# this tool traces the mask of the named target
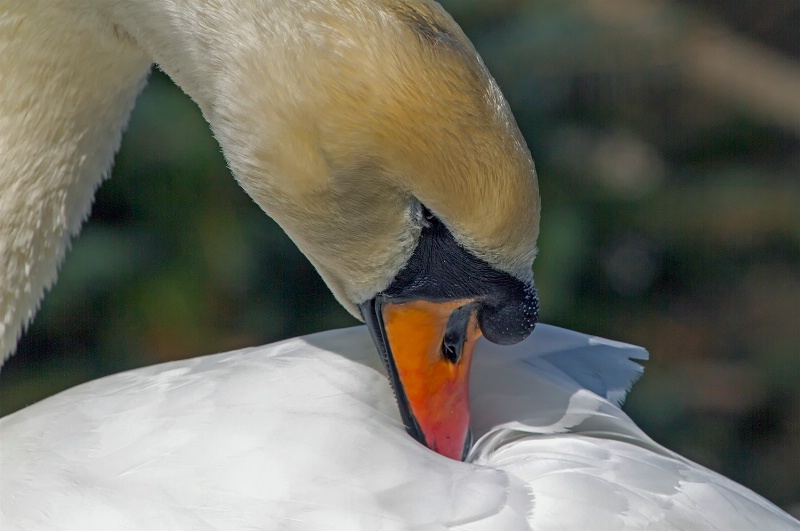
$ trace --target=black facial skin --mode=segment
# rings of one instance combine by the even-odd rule
[[[425,444],[422,432],[410,409],[402,388],[387,338],[382,315],[383,303],[400,303],[412,300],[439,302],[461,299],[475,299],[473,303],[454,311],[448,323],[442,348],[442,357],[454,363],[459,359],[466,336],[466,328],[472,311],[477,312],[478,323],[485,338],[495,344],[508,345],[520,342],[532,332],[538,320],[538,300],[535,288],[477,258],[458,243],[446,226],[425,208],[422,212],[427,224],[422,229],[416,249],[407,263],[387,289],[360,305],[361,312],[389,375],[396,397],[403,422],[411,436]],[[469,436],[461,459],[465,457],[472,444]]]

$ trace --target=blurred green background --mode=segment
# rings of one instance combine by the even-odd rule
[[[798,516],[800,512],[800,84],[800,5],[793,0],[571,0],[450,0],[443,2],[473,40],[509,101],[536,160],[543,200],[540,253],[534,268],[545,322],[646,346],[653,356],[626,409],[655,440],[750,487]],[[91,216],[63,266],[59,280],[12,358],[0,373],[0,414],[6,414],[83,381],[139,366],[269,342],[296,335],[354,324],[293,244],[238,188],[196,106],[158,71],[139,100],[110,181],[101,186]]]

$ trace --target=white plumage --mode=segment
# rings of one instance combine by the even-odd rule
[[[368,529],[559,530],[588,529],[763,530],[800,529],[797,522],[758,495],[719,475],[670,452],[647,437],[617,406],[642,370],[634,360],[647,359],[645,350],[541,324],[529,339],[514,347],[498,347],[482,340],[476,351],[471,394],[477,443],[467,464],[447,459],[421,446],[407,435],[398,418],[397,407],[366,330],[360,327],[296,338],[268,346],[159,365],[114,375],[73,388],[0,420],[2,455],[0,526],[5,530],[70,529]]]

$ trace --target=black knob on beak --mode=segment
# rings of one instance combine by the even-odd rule
[[[478,322],[484,337],[493,343],[503,345],[510,345],[518,343],[528,337],[533,330],[538,320],[538,313],[539,307],[537,293],[533,286],[523,288],[521,282],[517,281],[515,288],[496,298],[492,298],[482,304],[478,312]]]

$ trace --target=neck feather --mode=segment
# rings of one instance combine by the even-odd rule
[[[22,329],[32,319],[46,288],[52,284],[71,237],[77,233],[83,220],[87,217],[96,188],[109,171],[135,100],[143,85],[152,62],[116,27],[106,23],[96,14],[86,14],[70,6],[58,7],[58,3],[33,0],[29,2],[0,1],[0,150],[3,158],[0,168],[0,363],[13,352]]]

